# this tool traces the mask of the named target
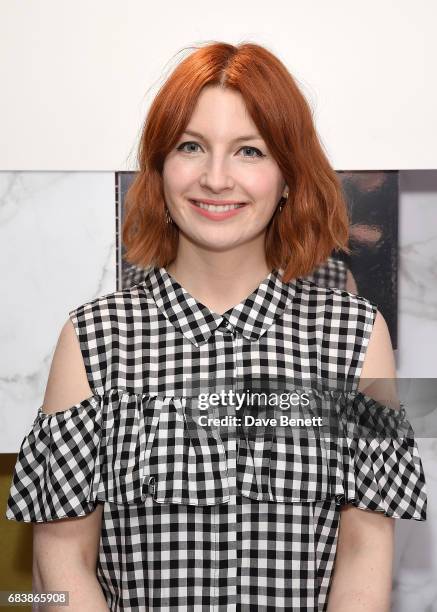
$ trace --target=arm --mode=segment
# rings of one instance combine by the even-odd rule
[[[358,294],[358,290],[357,285],[352,273],[348,268],[347,270],[346,291],[347,291],[354,294]]]
[[[96,567],[100,537],[102,512],[103,507],[100,503],[93,512],[85,516],[33,524],[33,590],[40,592],[55,590],[69,591],[70,606],[40,606],[35,608],[41,612],[60,612],[65,610],[87,612],[108,612],[108,607],[96,575]],[[72,322],[68,320],[62,330],[53,357],[43,404],[43,411],[49,414],[62,411],[91,396],[92,392],[88,382],[78,340]]]
[[[357,612],[389,612],[391,592],[394,538],[394,519],[385,516],[381,513],[368,510],[359,509],[351,505],[346,505],[341,509],[341,513],[338,543],[331,589],[328,602],[328,612],[349,612],[353,610]]]
[[[386,517],[383,513],[360,509],[348,504],[341,508],[337,550],[327,612],[348,612],[352,609],[357,612],[389,612],[391,595],[394,540],[394,518]],[[395,362],[389,332],[385,321],[378,310],[368,345],[360,379],[359,390],[375,399],[393,407],[399,407],[396,397],[395,382]]]

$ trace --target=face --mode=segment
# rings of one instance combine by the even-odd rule
[[[278,166],[248,113],[240,93],[210,85],[202,90],[189,123],[173,149],[166,157],[163,170],[163,180],[165,200],[171,217],[178,227],[181,239],[186,239],[207,249],[222,251],[248,243],[264,233],[282,195],[286,195],[287,188]],[[228,210],[231,202],[242,206]]]

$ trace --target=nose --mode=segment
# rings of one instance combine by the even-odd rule
[[[207,161],[202,173],[200,180],[201,186],[210,190],[213,192],[219,192],[225,189],[233,188],[234,184],[234,181],[232,177],[229,173],[229,168],[226,161],[223,157],[215,156],[211,156],[209,160]]]

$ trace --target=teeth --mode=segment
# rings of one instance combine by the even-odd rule
[[[201,208],[212,212],[224,212],[238,208],[239,208],[245,205],[243,204],[229,205],[221,206],[206,204],[202,202],[194,201],[195,204]]]

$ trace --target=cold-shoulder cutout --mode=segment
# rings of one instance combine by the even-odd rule
[[[70,319],[67,319],[62,328],[53,356],[41,410],[41,414],[48,415],[66,410],[90,397],[93,393],[87,378],[82,355],[73,325]]]

